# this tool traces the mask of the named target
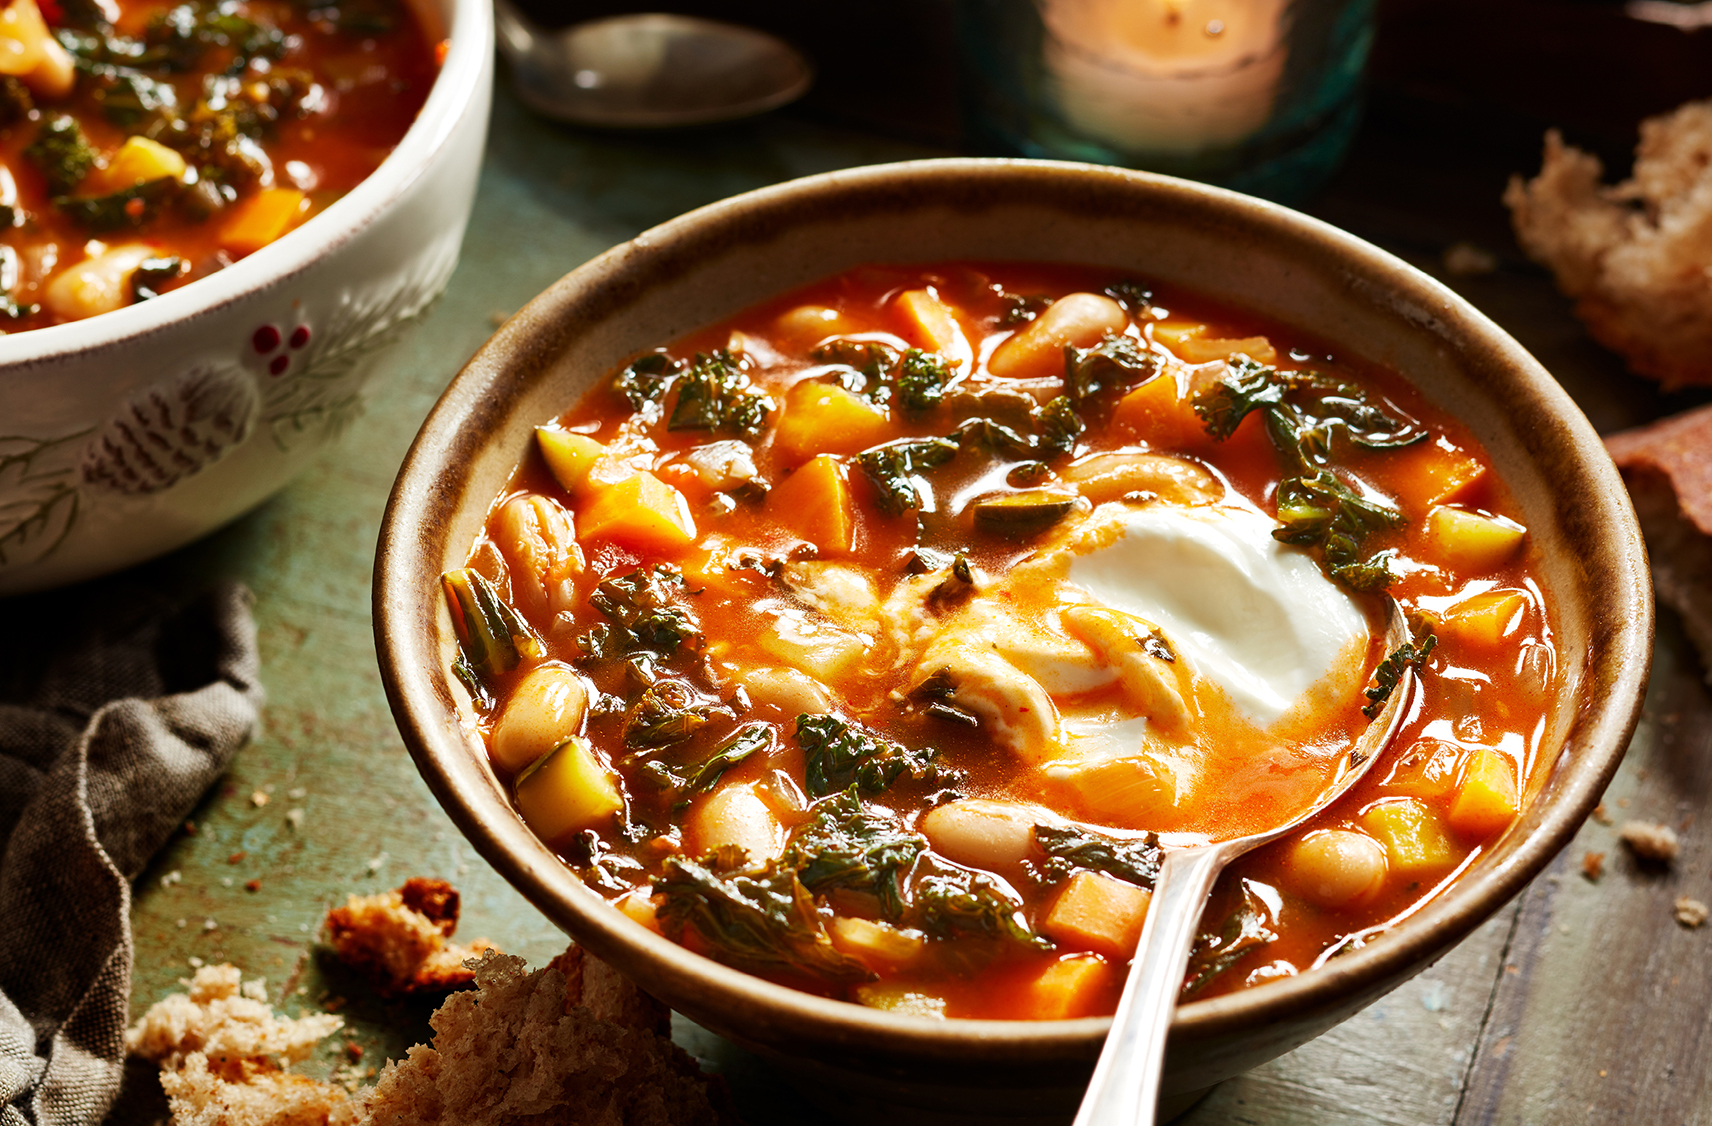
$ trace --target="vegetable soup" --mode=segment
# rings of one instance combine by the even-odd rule
[[[478,731],[523,820],[617,910],[705,955],[796,987],[881,1008],[934,1016],[1047,1019],[1111,1013],[1148,908],[1162,843],[1222,840],[1286,820],[1322,792],[1409,665],[1424,682],[1386,756],[1349,794],[1300,830],[1232,865],[1204,915],[1183,996],[1208,995],[1303,971],[1374,936],[1436,892],[1511,825],[1525,802],[1557,670],[1549,608],[1533,575],[1527,536],[1479,443],[1397,377],[1284,328],[1203,299],[1092,267],[970,263],[855,269],[637,357],[542,427],[463,568],[444,576]],[[1385,652],[1391,598],[1406,613],[1412,640]]]
[[[81,319],[148,299],[217,271],[280,237],[352,189],[378,167],[414,121],[437,74],[436,52],[402,0],[13,0],[0,11],[0,332],[25,330]]]

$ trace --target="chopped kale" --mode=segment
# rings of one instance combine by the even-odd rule
[[[177,117],[177,91],[171,83],[159,81],[131,68],[106,65],[91,67],[87,88],[92,99],[99,104],[108,120],[129,130],[154,119],[169,119]]]
[[[990,418],[976,417],[965,421],[954,430],[951,436],[963,448],[978,448],[1013,456],[1029,456],[1034,449],[1034,442],[1028,437]]]
[[[176,256],[161,256],[144,259],[132,273],[130,284],[134,303],[159,297],[161,287],[180,276],[184,266],[183,260]]]
[[[147,26],[134,65],[144,69],[178,73],[194,70],[210,48],[224,48],[233,52],[225,71],[230,75],[243,74],[253,59],[280,60],[289,48],[287,37],[280,29],[246,18],[235,0],[197,1],[178,5],[152,18]]]
[[[1051,306],[1053,299],[1044,295],[1021,295],[1008,292],[1000,292],[999,298],[1005,309],[999,320],[1001,327],[1011,327],[1027,323]]]
[[[1073,453],[1078,440],[1087,427],[1067,395],[1059,395],[1039,409],[1037,416],[1038,437],[1041,448],[1060,455],[1067,455]]]
[[[1038,949],[1051,949],[1051,941],[1031,930],[1021,915],[1023,904],[994,878],[985,874],[959,869],[949,869],[919,878],[912,891],[910,923],[933,938],[946,939],[963,935],[1009,940]]]
[[[14,293],[20,279],[20,263],[16,248],[0,244],[0,318],[15,320],[34,315],[40,308],[35,305],[22,305],[16,299]]]
[[[14,76],[0,76],[0,128],[8,127],[26,119],[34,108],[34,102],[28,88]]]
[[[905,832],[895,816],[865,807],[855,785],[815,804],[812,818],[794,833],[784,855],[783,862],[795,868],[804,888],[817,895],[838,887],[873,894],[879,899],[884,917],[897,921],[905,912],[904,881],[928,843],[922,836]]]
[[[60,115],[43,122],[33,142],[24,151],[24,155],[42,171],[54,196],[63,196],[73,190],[95,166],[97,155],[86,139],[77,121],[70,116]]]
[[[750,381],[731,352],[722,350],[711,355],[698,354],[694,364],[677,379],[677,399],[668,422],[668,430],[697,429],[754,435],[761,431],[772,408],[771,399],[751,389]]]
[[[1281,526],[1272,533],[1281,542],[1320,549],[1323,568],[1332,576],[1358,592],[1381,591],[1390,582],[1389,551],[1368,552],[1366,543],[1373,534],[1402,527],[1406,521],[1399,510],[1383,502],[1362,496],[1339,479],[1331,470],[1322,469],[1306,476],[1285,478],[1280,484],[1277,495],[1277,518]]]
[[[795,736],[805,756],[805,782],[810,795],[818,798],[856,786],[864,793],[875,794],[885,791],[905,774],[918,778],[926,776],[937,753],[932,747],[910,749],[855,722],[830,715],[798,715]]]
[[[1034,840],[1047,857],[1045,862],[1035,865],[1036,873],[1044,884],[1057,884],[1078,870],[1101,872],[1148,889],[1153,887],[1159,872],[1163,856],[1157,837],[1151,833],[1140,839],[1114,839],[1079,829],[1037,825],[1032,828]]]
[[[954,458],[959,446],[946,438],[896,440],[857,454],[856,462],[876,488],[880,507],[887,515],[898,516],[909,510],[924,507],[915,479],[916,475],[949,462]]]
[[[491,584],[475,570],[466,568],[443,573],[442,584],[453,613],[454,624],[460,644],[460,655],[453,669],[478,699],[491,704],[491,683],[493,678],[514,668],[524,657],[537,658],[545,655],[544,646],[527,622],[508,604],[501,600]]]
[[[640,357],[620,371],[613,379],[613,386],[629,403],[633,410],[640,411],[661,400],[667,392],[673,376],[680,365],[661,349]]]
[[[683,809],[695,794],[712,789],[727,770],[771,746],[773,742],[773,727],[764,723],[750,723],[739,728],[719,744],[709,756],[696,767],[695,771],[676,788],[680,793],[675,808]],[[662,765],[654,762],[651,766]]]
[[[680,679],[659,679],[644,690],[626,712],[623,727],[623,741],[627,747],[662,747],[687,740],[716,716],[731,714],[730,709],[715,699],[708,698]]]
[[[699,860],[668,856],[652,885],[661,899],[658,916],[668,936],[677,937],[690,925],[715,954],[742,966],[787,968],[834,980],[868,980],[873,974],[834,947],[811,896],[793,869],[772,863],[755,870],[742,870],[742,850],[719,850]]]
[[[905,408],[912,411],[928,410],[939,404],[955,375],[948,361],[940,355],[911,347],[905,354],[896,370],[897,398]]]
[[[843,365],[865,376],[868,381],[877,383],[887,378],[900,364],[901,358],[897,350],[882,342],[853,340],[840,338],[829,341],[813,350],[812,357],[823,363]]]
[[[1154,377],[1159,372],[1160,358],[1142,343],[1129,336],[1109,334],[1092,348],[1081,349],[1065,344],[1065,392],[1075,404],[1102,395],[1120,395]]]
[[[1400,682],[1406,669],[1413,667],[1418,670],[1436,647],[1436,636],[1429,632],[1420,643],[1414,638],[1400,646],[1385,657],[1377,667],[1375,673],[1375,686],[1366,690],[1365,694],[1371,702],[1362,708],[1363,714],[1370,719],[1375,718]]]
[[[1193,405],[1207,432],[1216,441],[1223,441],[1229,438],[1243,419],[1252,411],[1281,404],[1291,384],[1288,376],[1248,360],[1240,359],[1229,364],[1226,374],[1212,385],[1196,394]]]
[[[608,620],[610,626],[587,633],[578,639],[579,648],[591,659],[611,659],[642,649],[668,656],[700,637],[699,626],[689,612],[673,603],[672,590],[684,587],[682,572],[667,564],[635,569],[619,577],[603,580],[590,595],[588,602]]]
[[[1215,441],[1229,438],[1243,418],[1255,410],[1264,410],[1269,435],[1281,454],[1291,465],[1304,470],[1327,463],[1334,455],[1337,442],[1343,438],[1360,447],[1377,450],[1399,448],[1426,439],[1427,431],[1411,420],[1394,414],[1373,403],[1364,389],[1311,372],[1281,372],[1246,358],[1231,361],[1224,376],[1196,396],[1194,408]]]
[[[1026,488],[1042,484],[1055,478],[1053,472],[1045,463],[1037,461],[1026,461],[1013,466],[1006,474],[1006,483],[1015,488]]]
[[[1252,890],[1249,879],[1242,880],[1243,902],[1226,920],[1217,934],[1206,933],[1199,936],[1192,951],[1187,975],[1179,995],[1179,1000],[1189,1000],[1202,991],[1215,978],[1228,970],[1252,951],[1276,941],[1278,936],[1270,927],[1270,914],[1263,900]]]
[[[86,198],[59,196],[53,200],[55,208],[91,232],[106,232],[125,227],[140,227],[153,220],[163,206],[177,195],[181,185],[175,178],[163,177],[103,196]]]
[[[1138,281],[1132,280],[1124,280],[1106,286],[1102,293],[1117,301],[1133,316],[1137,316],[1150,307],[1154,294]]]

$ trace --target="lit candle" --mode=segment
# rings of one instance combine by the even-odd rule
[[[1269,118],[1286,58],[1284,11],[1287,0],[1037,0],[1048,35],[1043,59],[1049,83],[1066,124],[1086,137],[1132,152],[1187,154],[1234,144],[1255,133]]]

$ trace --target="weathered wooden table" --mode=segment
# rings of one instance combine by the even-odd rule
[[[653,137],[583,135],[530,119],[502,92],[464,257],[447,293],[391,360],[365,414],[296,484],[251,515],[199,544],[141,569],[133,577],[168,588],[234,575],[254,589],[269,702],[260,733],[136,886],[137,1009],[167,994],[197,963],[229,960],[269,979],[271,995],[288,1009],[349,999],[342,1009],[366,1065],[426,1038],[427,1003],[380,1003],[315,949],[322,913],[350,893],[384,890],[415,874],[447,878],[465,893],[462,937],[485,936],[539,965],[566,940],[477,857],[439,809],[400,744],[377,677],[369,611],[372,556],[381,512],[398,463],[431,403],[462,362],[506,315],[559,276],[609,246],[682,211],[737,192],[819,170],[937,153],[784,115],[712,132]],[[1220,1087],[1185,1119],[1190,1124],[1712,1122],[1712,927],[1688,931],[1671,918],[1679,893],[1712,900],[1712,819],[1699,816],[1712,780],[1712,702],[1677,622],[1663,613],[1645,719],[1605,805],[1614,816],[1667,821],[1683,832],[1684,853],[1669,875],[1640,873],[1617,845],[1616,827],[1590,822],[1547,873],[1441,963],[1317,1042]],[[1466,160],[1422,143],[1405,107],[1378,105],[1349,168],[1312,209],[1443,277],[1442,251],[1464,240],[1498,255],[1494,273],[1448,280],[1511,331],[1563,380],[1603,431],[1687,404],[1664,400],[1586,340],[1547,278],[1518,256],[1496,200],[1507,170],[1535,167],[1537,131],[1515,152]],[[740,1106],[756,1126],[797,1120],[786,1085],[762,1062],[687,1025],[679,1038],[730,1075]],[[114,1121],[150,1121],[149,1077],[146,1073]],[[1595,884],[1579,874],[1584,851],[1606,854],[1605,876]],[[343,1039],[310,1064],[323,1073],[346,1055]]]

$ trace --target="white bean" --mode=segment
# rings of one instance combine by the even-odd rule
[[[67,267],[52,278],[43,294],[43,303],[50,312],[65,319],[81,319],[112,311],[131,303],[130,279],[139,265],[154,254],[154,250],[146,246],[131,244],[110,249]]]
[[[1086,458],[1066,468],[1063,475],[1083,496],[1096,503],[1118,500],[1131,493],[1147,491],[1170,503],[1186,506],[1213,503],[1223,495],[1216,477],[1203,466],[1182,458],[1150,453],[1106,453]]]
[[[992,376],[1012,379],[1043,378],[1064,374],[1063,348],[1068,344],[1080,348],[1091,347],[1109,333],[1121,333],[1130,323],[1122,307],[1111,298],[1089,293],[1073,293],[1060,299],[997,348],[988,360],[987,369]]]
[[[491,732],[490,745],[493,760],[502,770],[517,771],[529,766],[566,739],[581,732],[589,696],[586,684],[570,666],[554,662],[540,665],[526,673],[512,690]]]
[[[730,784],[721,788],[698,805],[686,820],[686,844],[691,854],[699,854],[718,847],[732,845],[742,848],[751,863],[762,863],[781,854],[786,841],[783,826],[766,802],[758,795],[754,784]]]
[[[1351,830],[1337,829],[1314,831],[1294,845],[1289,853],[1288,865],[1307,898],[1323,906],[1335,908],[1355,905],[1372,897],[1383,885],[1387,871],[1387,858],[1384,846],[1365,834]]]
[[[791,719],[802,714],[819,714],[829,712],[833,706],[830,694],[823,685],[799,670],[782,667],[753,667],[743,669],[736,678],[756,705],[777,710],[784,718]]]
[[[1033,825],[1057,823],[1060,819],[1046,810],[1013,802],[982,799],[963,799],[937,807],[926,814],[919,827],[936,852],[957,863],[977,868],[992,869],[1014,865],[1029,857],[1033,848]]]
[[[495,522],[496,535],[511,575],[513,592],[527,616],[538,619],[574,609],[577,605],[575,582],[586,565],[570,515],[556,500],[539,494],[528,494],[511,499],[502,506]]]

